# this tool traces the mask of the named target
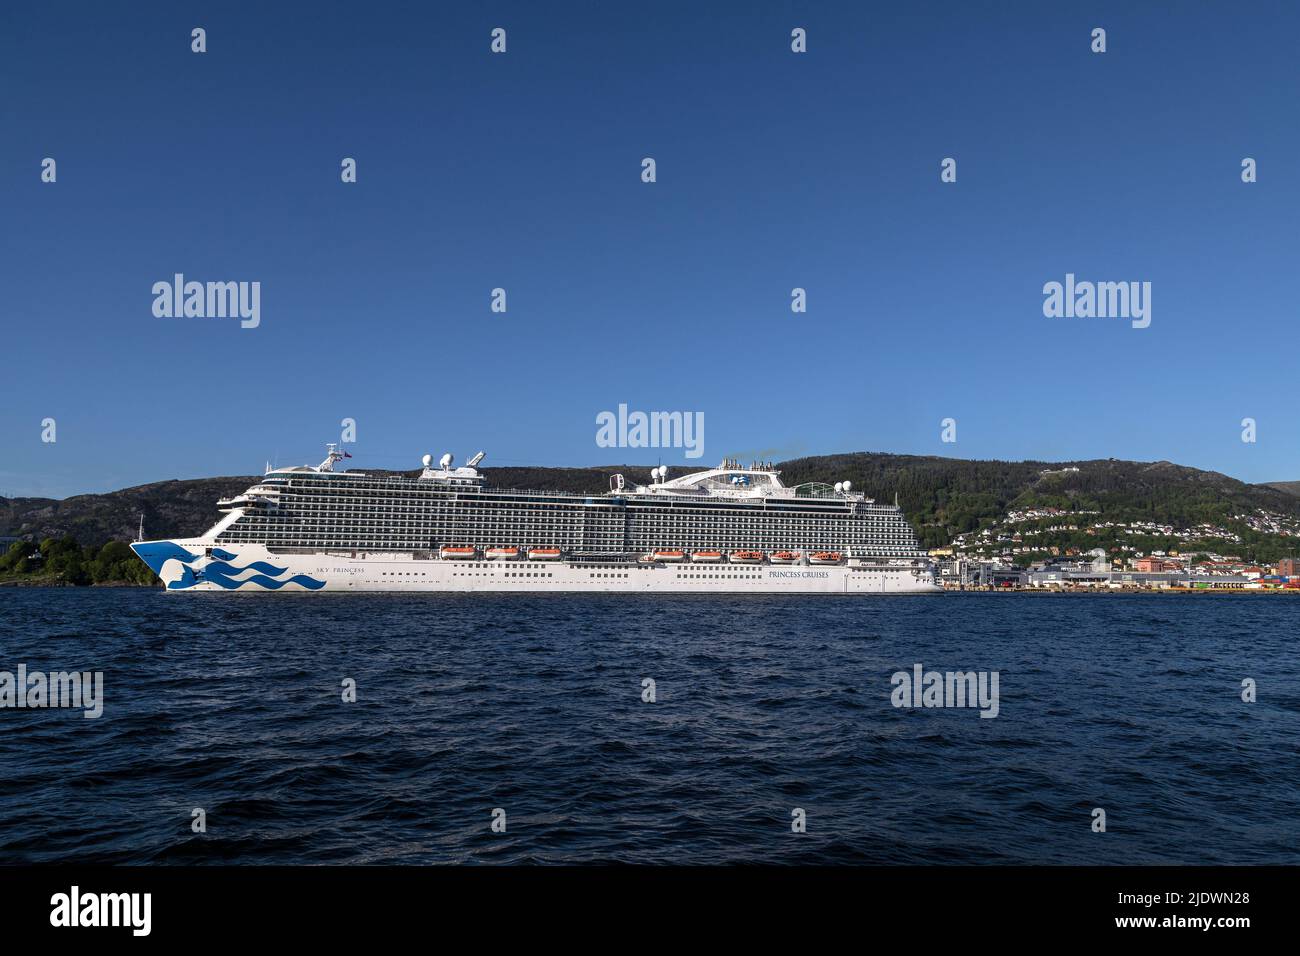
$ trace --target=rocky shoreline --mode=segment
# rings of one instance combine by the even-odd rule
[[[156,585],[142,585],[134,582],[124,581],[108,581],[84,584],[76,584],[65,581],[45,579],[28,580],[16,579],[0,580],[0,588],[10,587],[15,588],[35,587],[54,588],[126,588],[155,589]]]

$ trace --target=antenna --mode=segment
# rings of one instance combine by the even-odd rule
[[[137,542],[141,542],[144,541],[144,534],[143,525],[144,515],[143,511],[140,515],[139,529],[138,533]]]
[[[344,455],[337,450],[337,443],[327,443],[327,458],[317,467],[317,471],[322,472],[329,472],[333,470],[333,464],[343,459]]]

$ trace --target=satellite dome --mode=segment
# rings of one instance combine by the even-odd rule
[[[425,468],[429,468],[432,463],[432,454],[425,454],[422,459],[422,463]]]

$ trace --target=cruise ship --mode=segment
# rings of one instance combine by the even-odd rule
[[[611,475],[609,492],[593,495],[490,487],[478,469],[482,451],[460,467],[446,454],[437,464],[426,454],[418,477],[334,469],[345,456],[332,444],[321,464],[271,469],[247,491],[216,503],[223,516],[203,535],[190,539],[138,541],[131,547],[171,591],[306,592],[358,592],[483,591],[885,594],[939,592],[933,566],[897,505],[880,504],[852,489],[851,481],[786,486],[772,465],[724,460],[717,468],[671,477],[667,467],[653,468],[649,485],[629,485],[621,474]]]

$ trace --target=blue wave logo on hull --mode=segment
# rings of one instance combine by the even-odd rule
[[[202,583],[210,583],[227,590],[238,589],[245,584],[253,584],[268,590],[278,590],[288,585],[295,585],[311,590],[319,590],[325,586],[325,581],[303,574],[282,578],[289,570],[261,561],[254,561],[242,567],[229,563],[238,559],[237,555],[221,549],[212,549],[213,560],[200,567],[193,566],[200,558],[173,542],[133,543],[131,548],[159,577],[167,560],[175,559],[184,565],[180,577],[165,584],[168,590],[181,590],[191,588]],[[236,577],[250,570],[256,573],[244,578]]]

